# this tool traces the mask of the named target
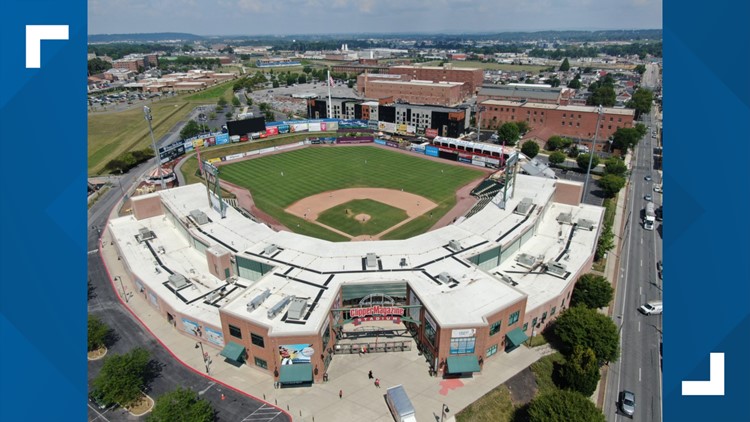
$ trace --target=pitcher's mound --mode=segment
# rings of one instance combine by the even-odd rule
[[[371,218],[370,215],[366,214],[359,214],[355,216],[355,219],[360,222],[365,223]]]

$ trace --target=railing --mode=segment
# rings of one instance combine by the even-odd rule
[[[397,341],[395,342],[375,342],[343,344],[337,344],[334,348],[334,354],[352,354],[375,353],[395,352],[410,351],[412,347],[412,341]]]

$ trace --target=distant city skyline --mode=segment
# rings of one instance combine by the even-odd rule
[[[163,0],[158,3],[150,0],[89,0],[88,34],[105,34],[179,32],[201,35],[265,35],[391,33],[427,33],[530,32],[550,30],[662,29],[662,0],[530,0],[523,2],[504,0],[359,0],[286,0],[271,2],[260,0],[218,0],[214,1],[184,0]]]

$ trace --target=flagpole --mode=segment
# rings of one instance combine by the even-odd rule
[[[332,109],[331,90],[332,80],[330,74],[330,70],[327,71],[328,79],[328,114],[327,118],[333,118],[332,113]]]

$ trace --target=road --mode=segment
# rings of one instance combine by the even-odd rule
[[[615,323],[621,328],[621,359],[610,363],[607,381],[607,392],[603,409],[609,421],[627,420],[627,417],[618,412],[617,402],[619,391],[628,390],[635,394],[636,402],[635,420],[659,422],[662,418],[661,365],[660,347],[662,328],[662,315],[645,316],[637,311],[638,307],[650,300],[662,300],[662,283],[657,274],[656,263],[662,259],[661,222],[657,222],[655,231],[646,231],[641,224],[641,211],[645,206],[644,195],[652,194],[657,209],[661,204],[661,194],[653,192],[653,187],[661,182],[661,177],[653,168],[652,148],[657,144],[649,132],[636,149],[634,165],[632,170],[625,212],[626,219],[620,263],[618,286],[613,316]],[[645,116],[644,123],[652,126],[653,116]],[[646,175],[651,175],[654,181],[645,181]]]
[[[289,420],[286,415],[260,402],[221,386],[183,366],[166,351],[119,302],[106,273],[97,248],[100,228],[106,224],[109,213],[122,195],[123,190],[116,185],[100,198],[89,210],[89,226],[87,242],[89,252],[88,259],[89,293],[88,312],[98,317],[114,330],[114,341],[109,347],[109,353],[123,354],[136,347],[144,347],[150,352],[154,364],[155,374],[149,385],[148,394],[155,398],[178,387],[186,387],[199,392],[200,396],[209,401],[217,413],[217,421],[249,421],[279,422]],[[89,421],[128,421],[145,419],[133,417],[121,409],[100,410],[88,403]],[[147,171],[153,168],[154,160],[150,161],[132,169],[118,180],[125,189],[132,184]],[[101,369],[102,361],[89,362],[88,373],[89,386]],[[171,143],[183,124],[182,122],[160,140],[159,145]],[[223,392],[225,400],[220,400]]]

